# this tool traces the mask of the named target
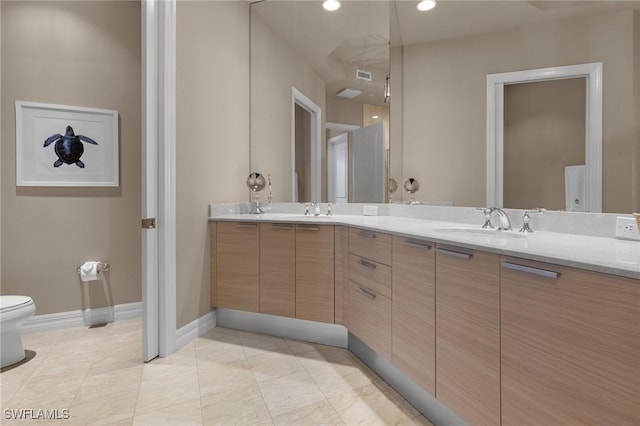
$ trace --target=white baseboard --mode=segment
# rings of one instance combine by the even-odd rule
[[[126,303],[111,307],[95,308],[91,309],[63,312],[51,314],[37,315],[29,319],[20,328],[21,335],[75,327],[92,325],[139,317],[142,315],[142,302]]]
[[[182,327],[176,331],[176,350],[177,350],[185,346],[200,336],[204,335],[210,330],[216,327],[216,311],[212,311]]]

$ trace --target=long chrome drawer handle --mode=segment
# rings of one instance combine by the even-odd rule
[[[376,297],[376,295],[375,294],[360,287],[358,287],[357,290],[362,294],[371,299],[375,299]]]
[[[256,228],[257,226],[257,224],[253,223],[251,224],[239,223],[235,225],[239,228]]]
[[[293,225],[283,224],[275,224],[275,223],[270,226],[274,229],[278,229],[289,230],[293,228]]]
[[[376,264],[369,262],[363,259],[359,259],[359,263],[364,266],[370,268],[374,269],[377,267]]]
[[[536,275],[547,278],[557,279],[560,274],[556,272],[543,269],[526,266],[505,261],[504,260],[501,264],[503,268],[509,269],[522,272]]]
[[[412,248],[423,249],[430,249],[432,246],[432,244],[427,242],[418,241],[410,240],[405,240],[405,245]]]
[[[368,232],[362,231],[361,231],[357,234],[360,236],[366,238],[376,238],[376,234]]]
[[[468,260],[473,256],[469,253],[465,253],[447,249],[441,248],[437,248],[436,250],[438,253],[450,256]]]
[[[302,231],[318,231],[321,230],[317,227],[312,227],[302,226],[298,225],[297,230]]]

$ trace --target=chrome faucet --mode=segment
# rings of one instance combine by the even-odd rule
[[[512,230],[510,219],[507,213],[503,209],[496,207],[490,207],[488,208],[482,208],[484,214],[485,222],[482,228],[488,228],[493,229],[494,227],[491,221],[492,216],[493,212],[497,212],[500,223],[500,226],[496,229],[499,231]]]
[[[327,206],[327,211],[326,215],[329,216],[333,216],[332,211],[331,206],[332,208],[332,203],[328,203]]]
[[[313,203],[314,211],[314,216],[319,216],[320,214],[320,207],[318,203],[316,202]]]

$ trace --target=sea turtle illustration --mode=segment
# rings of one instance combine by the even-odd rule
[[[85,165],[80,159],[84,151],[83,142],[86,142],[95,145],[99,145],[96,141],[84,135],[75,135],[73,128],[71,126],[67,126],[65,135],[55,134],[46,139],[44,143],[44,148],[55,142],[54,150],[58,158],[53,165],[55,167],[60,167],[63,163],[70,164],[74,164],[83,169]]]

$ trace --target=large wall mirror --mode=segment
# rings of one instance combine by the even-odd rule
[[[389,165],[389,111],[390,99],[388,95],[389,67],[389,3],[385,1],[345,1],[339,10],[331,12],[323,9],[321,1],[268,1],[251,3],[251,169],[271,176],[274,201],[302,202],[385,202]]]
[[[343,7],[333,14],[322,10],[320,1],[266,1],[251,5],[251,168],[273,176],[275,199],[290,202],[303,192],[293,186],[292,109],[292,86],[314,101],[322,111],[320,158],[321,200],[328,200],[328,139],[347,133],[332,141],[332,156],[346,156],[348,170],[338,169],[337,177],[346,181],[347,190],[339,194],[348,201],[378,201],[374,196],[368,200],[354,199],[350,176],[362,169],[354,166],[353,130],[371,125],[364,120],[379,113],[366,113],[363,105],[355,122],[350,120],[346,100],[333,95],[352,84],[342,81],[334,87],[306,53],[322,51],[320,62],[329,70],[341,70],[348,58],[367,58],[376,46],[391,42],[389,66],[384,70],[375,59],[365,67],[377,77],[391,74],[391,102],[361,102],[369,108],[391,109],[390,119],[384,123],[385,168],[381,186],[392,177],[400,184],[409,177],[420,181],[420,189],[413,197],[423,202],[444,202],[459,206],[487,206],[488,201],[487,112],[487,75],[602,62],[601,211],[627,214],[640,208],[640,1],[441,1],[429,12],[418,12],[415,1],[343,1]],[[504,103],[504,150],[503,167],[505,174],[503,206],[517,208],[543,207],[554,210],[576,210],[566,192],[580,180],[578,171],[590,155],[582,150],[588,127],[586,82],[578,81],[513,84],[506,88]],[[398,192],[391,201],[408,201],[410,195]],[[350,16],[351,6],[364,8]],[[365,22],[372,25],[373,31],[361,28]],[[363,89],[362,100],[370,95]],[[335,186],[331,195],[338,200]]]

